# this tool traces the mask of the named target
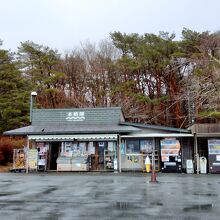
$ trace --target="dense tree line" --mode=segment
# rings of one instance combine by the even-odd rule
[[[110,40],[103,40],[98,45],[87,42],[71,52],[62,55],[56,50],[29,41],[21,43],[16,54],[0,48],[0,132],[28,124],[28,116],[30,91],[36,90],[38,94],[36,99],[38,108],[91,107],[121,106],[128,121],[180,127],[187,127],[194,121],[217,121],[220,117],[220,33],[198,32],[183,28],[181,40],[175,40],[175,35],[160,31],[158,35],[147,33],[143,35],[135,34],[125,34],[118,32],[110,33]]]

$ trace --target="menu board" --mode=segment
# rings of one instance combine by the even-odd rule
[[[29,149],[28,154],[28,165],[29,169],[37,169],[37,165],[38,153],[37,149]]]
[[[180,145],[179,140],[178,140],[174,138],[167,138],[162,140],[161,141],[161,158],[162,162],[166,162],[169,161],[169,157],[172,156],[178,156],[179,154],[180,149]]]
[[[219,154],[220,156],[220,139],[209,139],[208,142],[208,148],[209,154]]]

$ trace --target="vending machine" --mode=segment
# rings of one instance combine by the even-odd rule
[[[220,139],[209,139],[208,142],[208,156],[209,172],[212,173],[220,173]]]
[[[161,171],[164,172],[182,172],[182,165],[181,156],[180,145],[179,140],[178,140],[175,138],[166,138],[161,140]]]

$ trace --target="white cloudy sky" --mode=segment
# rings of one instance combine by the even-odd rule
[[[92,42],[97,42],[109,36],[110,32],[118,31],[128,33],[157,33],[161,31],[175,32],[179,38],[182,28],[185,27],[198,31],[207,31],[205,30],[215,31],[220,30],[220,0],[0,0],[0,37],[3,41],[3,48],[9,49],[15,51],[20,42],[28,40],[55,48],[62,52],[70,50],[84,41],[89,40]]]

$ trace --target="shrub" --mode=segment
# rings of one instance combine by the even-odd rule
[[[13,162],[13,149],[16,148],[22,148],[25,142],[26,141],[22,138],[16,138],[4,137],[0,137],[0,164],[3,165],[7,164],[9,162]]]

